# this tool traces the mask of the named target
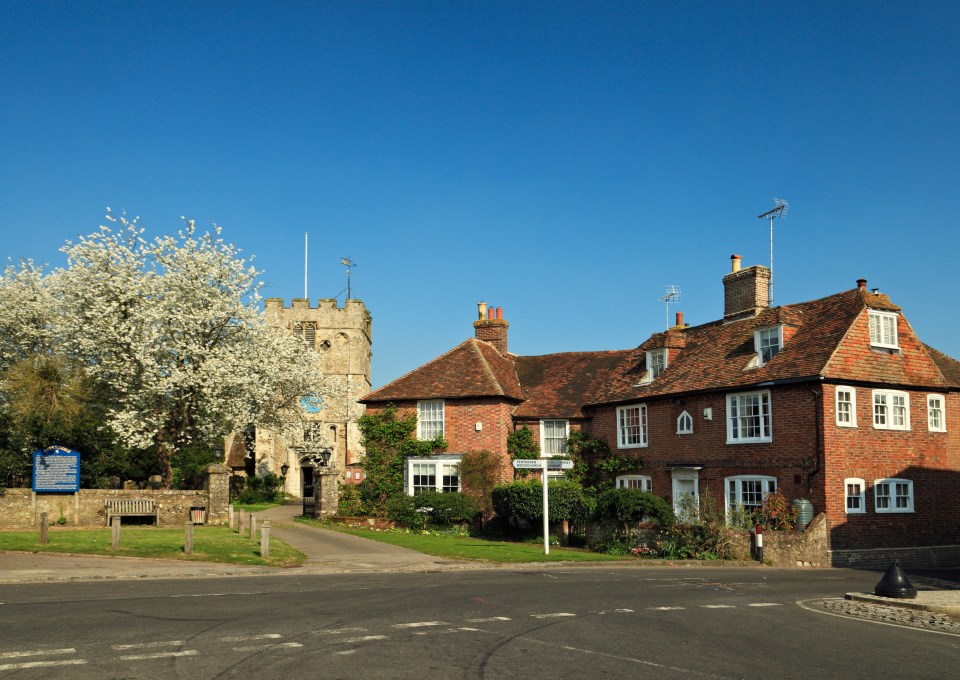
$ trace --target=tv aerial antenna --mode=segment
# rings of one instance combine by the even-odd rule
[[[358,266],[356,263],[350,260],[349,256],[347,257],[342,257],[340,263],[346,267],[347,279],[347,291],[346,298],[347,300],[351,299],[351,268]]]
[[[774,258],[774,218],[786,218],[789,208],[788,202],[780,198],[773,198],[776,207],[758,216],[759,219],[769,219],[770,241],[770,279],[768,291],[768,303],[771,308],[773,306],[774,296],[773,268]]]
[[[666,328],[669,329],[669,304],[678,304],[681,297],[681,290],[679,286],[673,285],[667,285],[665,288],[665,294],[659,298],[659,301],[665,303],[666,311]]]

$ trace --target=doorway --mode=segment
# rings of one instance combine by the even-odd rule
[[[682,522],[689,521],[698,516],[699,502],[699,473],[697,469],[672,469],[672,490],[673,508],[678,520]]]

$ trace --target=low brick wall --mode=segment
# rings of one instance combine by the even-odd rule
[[[163,526],[181,525],[189,519],[190,506],[202,506],[207,508],[207,524],[225,524],[228,520],[228,482],[230,469],[220,465],[213,465],[207,471],[206,489],[191,491],[167,490],[124,490],[82,489],[76,493],[35,493],[30,489],[17,488],[0,489],[0,529],[33,528],[39,526],[40,514],[46,511],[48,522],[57,522],[60,517],[64,517],[67,526],[82,527],[106,527],[106,514],[105,501],[109,499],[153,499],[158,509],[157,524]]]
[[[857,549],[830,551],[830,562],[831,566],[870,569],[885,569],[894,561],[898,560],[903,568],[940,567],[960,567],[960,545],[943,545],[941,546],[921,546],[898,548]]]

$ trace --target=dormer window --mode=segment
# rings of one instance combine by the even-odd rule
[[[754,332],[755,347],[757,354],[757,365],[762,366],[771,360],[780,350],[783,344],[783,327],[778,325],[773,327],[759,329]]]
[[[666,347],[661,349],[651,350],[647,351],[647,374],[648,380],[654,380],[663,373],[667,366],[668,360]]]
[[[887,348],[898,349],[897,314],[889,312],[884,312],[873,310],[869,310],[869,326],[870,342],[871,346]]]

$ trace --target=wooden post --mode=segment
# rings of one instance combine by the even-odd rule
[[[244,512],[240,511],[236,513],[237,525],[237,532],[241,534],[243,533],[243,513]]]
[[[235,525],[236,519],[233,505],[228,505],[228,525],[231,530],[235,530]]]
[[[48,516],[47,512],[42,512],[40,515],[39,540],[39,545],[46,545],[48,542]]]
[[[184,548],[185,555],[191,555],[193,550],[193,525],[192,521],[187,521],[184,526],[185,531]]]
[[[256,540],[256,518],[255,514],[251,512],[249,515],[249,536],[251,540]]]
[[[268,559],[270,550],[269,549],[270,519],[266,519],[262,521],[261,536],[260,553],[262,559]]]
[[[111,547],[117,550],[120,546],[120,539],[121,517],[117,516],[113,516],[111,519]]]

